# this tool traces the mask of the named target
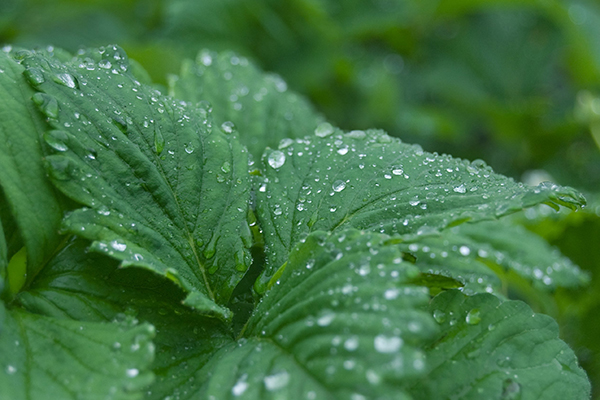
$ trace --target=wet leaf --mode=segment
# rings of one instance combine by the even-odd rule
[[[209,101],[212,106],[215,124],[226,132],[235,130],[239,132],[241,142],[248,147],[250,153],[258,160],[267,146],[276,147],[282,139],[302,137],[315,129],[322,119],[308,102],[296,93],[288,90],[286,82],[278,75],[261,72],[247,59],[230,52],[219,53],[203,50],[198,55],[195,62],[184,60],[180,76],[171,78],[170,87],[170,94],[183,100],[194,102]]]
[[[151,340],[154,334],[154,328],[148,324],[136,325],[124,323],[91,323],[51,318],[29,313],[17,308],[9,310],[0,302],[0,383],[2,398],[16,400],[56,398],[61,399],[101,398],[106,399],[139,399],[143,390],[153,381],[153,375],[148,369],[154,354]]]
[[[29,99],[34,93],[22,75],[24,68],[12,59],[10,55],[2,51],[0,55],[0,116],[0,169],[0,184],[3,194],[0,201],[5,202],[2,206],[14,220],[20,236],[26,249],[27,257],[27,280],[31,281],[50,257],[61,240],[57,232],[62,216],[61,201],[47,177],[42,160],[43,153],[40,141],[46,126],[42,116]],[[15,234],[11,231],[8,241],[13,240]],[[2,223],[7,223],[4,216]]]
[[[292,141],[284,148],[278,150],[266,149],[262,161],[263,177],[256,179],[257,215],[263,229],[268,260],[268,264],[262,285],[286,259],[290,249],[309,232],[317,230],[333,231],[349,227],[401,235],[406,239],[427,234],[468,221],[477,221],[494,219],[542,202],[574,208],[585,203],[583,197],[573,189],[545,183],[533,189],[496,173],[481,161],[470,162],[434,153],[424,152],[419,145],[408,145],[379,131],[352,131],[344,133],[328,125],[320,125],[314,135]]]
[[[573,352],[558,336],[558,326],[552,318],[533,312],[525,303],[518,301],[502,301],[493,295],[485,294],[466,296],[455,290],[439,294],[428,307],[440,325],[441,333],[427,349],[427,372],[410,391],[414,399],[451,398],[478,399],[563,399],[568,398],[587,399],[590,395],[590,386],[585,373],[579,366]]]
[[[239,341],[221,349],[199,373],[198,377],[204,384],[197,389],[199,398],[227,398],[238,396],[249,399],[310,398],[328,398],[409,399],[401,387],[422,374],[426,364],[418,345],[435,335],[435,322],[418,309],[428,303],[427,289],[405,283],[418,273],[415,267],[403,261],[397,247],[385,245],[386,235],[349,230],[338,234],[330,235],[324,232],[315,232],[293,250],[283,272],[257,307]]]
[[[93,240],[91,250],[102,252],[122,261],[121,265],[147,268],[173,280],[189,293],[185,303],[203,312],[215,314],[227,320],[231,313],[223,306],[250,263],[250,233],[246,219],[249,197],[246,152],[234,137],[212,128],[208,111],[164,96],[157,91],[138,82],[128,71],[127,57],[121,49],[110,46],[96,50],[90,50],[66,64],[40,54],[33,54],[24,61],[34,86],[39,91],[33,98],[54,128],[44,138],[56,153],[47,158],[51,177],[56,186],[68,196],[86,206],[69,215],[64,222],[64,230]]]

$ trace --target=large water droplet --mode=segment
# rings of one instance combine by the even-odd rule
[[[374,344],[375,350],[381,353],[392,353],[397,352],[400,348],[402,346],[403,342],[401,338],[396,336],[388,337],[384,335],[377,335],[374,339]]]
[[[471,325],[476,325],[480,323],[481,319],[481,313],[479,309],[474,309],[470,311],[469,312],[466,317],[466,322]]]
[[[333,188],[334,192],[340,192],[345,189],[346,185],[346,183],[342,180],[336,180],[332,185],[332,190]]]
[[[446,321],[446,314],[444,311],[438,310],[434,310],[433,312],[433,316],[437,323],[438,322],[440,324]]]
[[[221,124],[221,130],[225,133],[230,134],[234,132],[235,128],[235,126],[233,122],[229,121],[226,121]]]
[[[58,83],[67,87],[74,89],[77,87],[76,79],[70,74],[66,73],[61,73],[56,75],[54,80]]]
[[[37,86],[45,82],[45,79],[42,70],[38,68],[30,68],[23,72],[25,77],[33,86]]]
[[[41,111],[48,117],[54,119],[58,119],[59,107],[57,100],[53,97],[44,93],[37,92],[32,96],[32,100],[39,106]]]
[[[279,168],[284,165],[286,158],[285,154],[278,150],[274,150],[276,151],[271,152],[268,157],[268,162],[271,167],[275,169]]]
[[[161,154],[164,148],[165,144],[165,140],[162,134],[158,128],[158,126],[155,130],[154,135],[154,141],[155,151],[157,155]]]
[[[334,132],[334,128],[333,127],[330,123],[325,122],[320,124],[319,124],[315,130],[315,135],[319,137],[326,137],[330,135]]]
[[[466,193],[466,188],[464,184],[461,184],[461,185],[454,187],[453,190],[454,192],[463,194]]]
[[[290,377],[289,373],[286,371],[282,371],[273,375],[265,376],[263,380],[265,385],[266,389],[270,391],[278,390],[284,387],[289,383]]]

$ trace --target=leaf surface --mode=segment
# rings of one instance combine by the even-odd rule
[[[204,312],[230,319],[230,312],[223,306],[252,260],[248,250],[251,240],[247,219],[249,195],[246,151],[235,138],[211,127],[208,111],[161,95],[158,91],[139,83],[128,71],[127,55],[119,48],[112,46],[86,52],[66,65],[39,54],[34,54],[25,60],[31,82],[39,92],[34,98],[55,129],[48,132],[45,138],[56,154],[47,157],[53,183],[68,196],[86,206],[69,215],[64,222],[64,230],[93,240],[92,250],[102,252],[122,261],[121,265],[147,268],[175,281],[189,293],[185,303]]]
[[[454,290],[440,294],[434,298],[429,307],[442,329],[440,335],[427,350],[427,374],[410,390],[415,399],[447,398],[480,399],[586,399],[590,397],[590,386],[585,373],[579,366],[573,352],[558,336],[558,326],[552,318],[541,314],[535,314],[525,303],[518,301],[501,301],[491,294],[478,294],[474,296],[466,296]]]
[[[14,400],[47,399],[120,399],[127,400],[142,399],[142,390],[153,380],[153,375],[147,370],[153,358],[153,347],[151,341],[154,334],[153,326],[146,324],[136,326],[120,323],[92,323],[55,319],[29,313],[19,309],[8,310],[0,302],[0,384],[2,398]]]
[[[42,161],[43,154],[40,140],[46,127],[42,116],[29,99],[34,93],[22,75],[24,68],[11,58],[11,55],[1,51],[0,56],[0,118],[0,172],[0,184],[3,194],[0,201],[6,201],[8,208],[2,212],[10,210],[10,218],[14,218],[27,252],[27,280],[31,281],[55,250],[60,240],[57,233],[62,216],[62,208],[55,190],[47,177]],[[2,222],[8,222],[6,216]]]
[[[213,108],[212,114],[215,122],[225,130],[235,129],[239,131],[241,142],[248,147],[249,152],[258,160],[267,146],[276,147],[281,139],[302,137],[313,131],[322,119],[305,99],[293,92],[288,91],[286,82],[277,75],[260,71],[247,59],[230,52],[219,53],[203,50],[198,55],[195,62],[188,60],[184,61],[180,75],[170,80],[170,94],[177,98],[190,102],[209,101]]]
[[[156,378],[155,382],[149,386],[145,398],[161,400],[185,390],[191,390],[199,384],[195,375],[218,349],[233,342],[233,338],[227,327],[218,320],[201,316],[181,303],[186,294],[174,284],[144,269],[130,268],[118,269],[118,261],[108,259],[102,254],[85,252],[87,241],[78,239],[68,243],[50,262],[30,287],[18,294],[16,301],[28,311],[59,319],[99,323],[127,317],[150,323],[156,328],[156,334],[152,341],[155,349],[155,358],[151,366],[152,371]]]
[[[306,242],[295,247],[285,268],[257,307],[239,341],[220,350],[198,374],[198,381],[205,382],[198,390],[198,397],[226,399],[238,396],[249,399],[309,398],[340,399],[363,398],[374,399],[409,399],[401,387],[421,374],[425,367],[425,361],[418,346],[436,333],[434,320],[417,309],[427,304],[429,298],[427,289],[408,283],[418,273],[414,266],[403,261],[396,247],[386,245],[387,235],[350,230],[332,236],[324,232],[316,232],[307,237]]]
[[[422,271],[441,275],[457,279],[463,283],[464,294],[474,294],[478,292],[499,292],[502,284],[500,279],[512,273],[522,278],[536,289],[544,291],[552,291],[559,287],[575,288],[586,284],[589,280],[588,275],[540,237],[520,226],[500,221],[486,221],[473,224],[463,224],[443,231],[438,235],[418,237],[399,244],[403,250],[416,256],[416,264]]]
[[[257,216],[263,230],[267,250],[268,266],[262,284],[285,261],[291,247],[311,231],[319,230],[332,231],[349,227],[403,235],[407,238],[432,232],[467,221],[490,220],[543,202],[555,205],[564,205],[573,208],[584,203],[583,197],[575,190],[546,184],[532,189],[495,173],[480,160],[472,163],[445,155],[424,152],[419,145],[408,145],[379,131],[354,131],[343,133],[326,123],[316,128],[314,136],[283,143],[278,150],[266,149],[262,161],[263,177],[256,180]]]

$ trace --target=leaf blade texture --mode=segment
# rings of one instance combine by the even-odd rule
[[[0,52],[0,96],[0,140],[3,144],[0,148],[0,184],[3,194],[1,201],[6,201],[11,216],[15,221],[19,233],[10,232],[9,241],[20,235],[27,252],[27,281],[31,281],[52,255],[61,239],[57,232],[62,216],[61,200],[48,179],[42,161],[43,152],[41,142],[46,126],[42,116],[31,103],[30,99],[34,92],[29,86],[22,74],[25,69],[12,58],[11,54]]]
[[[468,399],[484,398],[488,399],[556,399],[571,398],[584,399],[590,397],[590,386],[585,373],[579,366],[573,352],[558,336],[558,326],[552,318],[541,314],[535,314],[525,303],[518,301],[502,301],[493,295],[485,294],[466,296],[455,290],[439,294],[428,307],[442,328],[439,337],[427,349],[428,372],[420,382],[412,388],[411,392],[415,399],[444,398],[458,397]]]
[[[175,281],[189,293],[186,303],[204,312],[212,313],[226,319],[232,315],[223,306],[250,263],[248,226],[246,216],[249,201],[246,152],[235,138],[211,128],[208,111],[161,95],[158,91],[141,84],[128,72],[127,55],[115,45],[88,52],[65,64],[35,53],[24,61],[30,73],[42,78],[31,82],[39,92],[34,99],[55,129],[46,133],[46,140],[56,152],[48,158],[49,171],[55,185],[67,195],[86,206],[68,215],[63,224],[64,230],[93,240],[91,250],[103,252],[122,261],[122,266],[137,266],[150,269]]]
[[[407,238],[435,232],[468,221],[491,220],[543,202],[575,208],[585,203],[584,197],[573,189],[546,184],[532,189],[496,173],[481,161],[470,162],[423,151],[419,145],[408,145],[379,131],[352,131],[344,133],[326,123],[316,127],[314,136],[287,142],[278,150],[266,149],[262,159],[263,176],[255,180],[257,217],[264,231],[265,245],[269,250],[266,277],[270,276],[284,262],[291,247],[307,233],[316,230],[333,231],[349,227],[402,235]]]
[[[227,130],[238,129],[241,142],[248,147],[250,153],[258,161],[267,146],[276,147],[281,139],[302,137],[315,129],[322,119],[305,99],[288,89],[286,82],[276,74],[262,72],[247,59],[230,52],[218,53],[203,49],[194,61],[184,60],[179,77],[170,80],[170,94],[183,100],[192,102],[209,101],[213,109],[212,113],[216,124]]]
[[[17,309],[9,310],[0,303],[0,327],[2,331],[0,338],[0,383],[2,398],[18,400],[50,398],[77,399],[81,397],[132,400],[141,398],[142,391],[154,378],[148,370],[154,354],[151,340],[155,330],[148,323],[136,326],[120,323],[90,323],[44,317]]]

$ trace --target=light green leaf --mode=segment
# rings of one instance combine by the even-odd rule
[[[427,289],[409,284],[418,273],[414,266],[401,260],[402,255],[394,245],[386,245],[387,235],[350,230],[334,235],[316,231],[293,250],[282,274],[258,305],[239,341],[221,349],[199,373],[196,382],[204,382],[197,390],[196,397],[225,399],[239,396],[249,399],[348,399],[352,398],[383,399],[409,399],[402,387],[425,370],[425,361],[418,346],[435,335],[435,321],[417,309],[426,305],[429,299]]]
[[[19,309],[8,310],[0,303],[0,393],[2,399],[20,400],[41,399],[98,399],[133,400],[142,398],[142,391],[153,381],[153,375],[147,370],[153,358],[153,347],[151,340],[154,334],[154,328],[148,324],[134,325],[122,323],[90,323],[56,319],[28,313]]]
[[[282,139],[302,137],[315,129],[322,119],[305,99],[293,92],[287,90],[287,84],[278,75],[261,72],[247,59],[230,52],[220,53],[204,50],[199,53],[195,62],[188,60],[183,62],[180,77],[172,77],[170,83],[170,94],[179,99],[192,102],[209,101],[213,108],[212,114],[216,124],[225,130],[238,129],[242,143],[248,147],[250,153],[258,160],[267,146],[275,147]]]
[[[518,301],[501,301],[493,295],[485,294],[466,296],[457,291],[448,291],[435,297],[429,307],[442,329],[438,338],[432,343],[427,351],[427,373],[410,390],[415,399],[449,398],[472,399],[518,399],[522,400],[543,399],[587,399],[590,395],[590,385],[584,372],[579,366],[573,352],[558,336],[558,327],[552,318],[533,312],[525,303]]]
[[[416,256],[416,264],[422,271],[454,278],[460,280],[464,285],[464,294],[471,294],[479,292],[499,292],[502,288],[501,280],[513,274],[522,278],[536,289],[544,291],[552,291],[559,287],[574,288],[586,284],[589,280],[588,275],[540,237],[520,226],[499,221],[464,224],[443,231],[438,235],[418,237],[400,244],[401,249]]]
[[[262,285],[286,259],[291,248],[309,232],[317,230],[332,231],[349,227],[403,235],[406,239],[469,221],[490,220],[544,202],[554,206],[563,205],[573,208],[584,203],[583,197],[573,189],[546,184],[531,188],[495,173],[481,161],[470,162],[423,151],[420,146],[404,144],[380,131],[354,131],[343,133],[326,123],[316,128],[314,136],[287,142],[278,150],[266,149],[262,161],[263,176],[256,181],[257,216],[263,230],[267,251],[268,265]]]
[[[61,205],[56,192],[47,177],[42,161],[42,148],[39,142],[46,127],[42,117],[30,100],[34,92],[29,86],[22,75],[24,68],[4,52],[0,50],[0,141],[2,145],[0,149],[0,184],[3,194],[0,201],[6,201],[27,251],[27,282],[31,281],[54,252],[60,240],[57,233],[62,215]],[[13,239],[8,238],[8,243]]]
[[[189,293],[185,303],[198,309],[227,319],[232,315],[223,305],[250,264],[251,235],[247,221],[249,194],[246,151],[233,136],[212,128],[208,111],[161,95],[158,91],[139,83],[128,71],[129,65],[125,53],[115,46],[89,51],[66,65],[39,54],[33,54],[24,60],[32,84],[40,91],[34,98],[55,129],[48,132],[44,138],[57,152],[47,158],[53,183],[67,195],[86,206],[70,214],[63,223],[65,231],[93,240],[91,250],[102,252],[122,261],[121,265],[147,268],[173,280]]]

